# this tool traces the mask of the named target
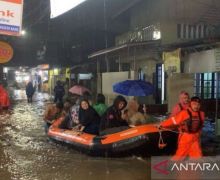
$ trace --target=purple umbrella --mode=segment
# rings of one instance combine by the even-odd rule
[[[73,94],[76,94],[82,96],[85,92],[89,92],[87,93],[91,94],[91,91],[85,87],[80,85],[75,85],[69,89],[69,92]]]
[[[114,84],[113,87],[113,91],[120,94],[128,96],[147,96],[153,94],[154,90],[154,89],[153,85],[149,82],[148,82],[141,80],[124,80],[126,81],[119,82]]]

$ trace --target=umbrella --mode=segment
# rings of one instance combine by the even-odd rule
[[[153,85],[149,82],[148,82],[141,80],[124,80],[126,81],[119,82],[114,84],[113,87],[113,91],[120,94],[128,96],[147,96],[153,94],[154,90]]]
[[[69,89],[69,92],[73,94],[76,94],[81,96],[85,94],[83,93],[89,92],[87,93],[91,94],[91,91],[85,87],[80,85],[75,85]]]

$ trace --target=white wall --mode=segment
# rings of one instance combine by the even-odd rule
[[[124,72],[112,72],[102,73],[102,93],[105,95],[106,99],[106,103],[109,105],[111,105],[114,99],[118,94],[114,93],[112,87],[114,83],[115,83],[129,79],[134,79],[134,71],[129,71],[131,72],[126,71]]]
[[[187,73],[199,73],[208,72],[212,72],[216,71],[216,65],[215,50],[206,50],[208,51],[203,51],[190,54],[184,58],[184,72]]]

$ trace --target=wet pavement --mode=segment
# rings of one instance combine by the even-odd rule
[[[18,90],[14,92],[13,97],[15,100],[9,113],[4,113],[0,115],[0,179],[9,180],[7,179],[18,180],[70,180],[74,179],[79,180],[113,180],[146,180],[150,179],[150,163],[149,159],[138,157],[116,158],[100,158],[90,157],[65,146],[59,145],[49,140],[45,134],[44,129],[44,124],[42,117],[45,107],[48,102],[49,98],[48,94],[38,93],[35,95],[33,103],[28,104],[23,90]],[[213,123],[206,121],[206,127],[203,132],[203,150],[206,155],[217,155],[219,152],[219,142],[214,137]]]
[[[215,134],[215,123],[211,120],[206,120],[204,124],[204,128],[203,129],[201,138],[202,140],[203,154],[206,156],[213,156],[220,155],[220,137],[217,137]]]

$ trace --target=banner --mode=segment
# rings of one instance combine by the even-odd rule
[[[23,4],[23,0],[0,0],[0,34],[8,35],[17,36],[21,35],[22,26],[22,22]]]
[[[172,73],[180,73],[180,54],[181,50],[180,48],[176,50],[171,52],[163,52],[163,58],[165,71]]]

